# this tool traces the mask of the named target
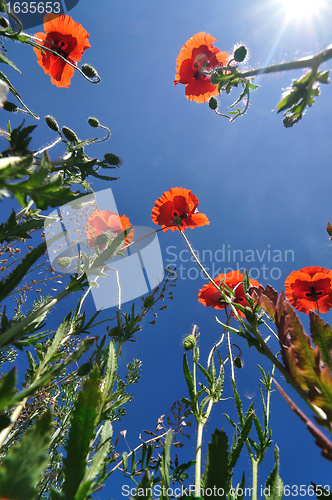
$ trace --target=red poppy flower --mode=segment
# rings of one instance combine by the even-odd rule
[[[288,301],[298,310],[308,314],[310,310],[314,310],[318,309],[320,313],[326,313],[332,306],[332,271],[321,267],[314,266],[310,266],[291,273],[287,278],[285,282],[285,290]]]
[[[88,40],[89,35],[85,29],[78,23],[74,22],[70,16],[64,15],[46,14],[43,20],[45,33],[39,32],[34,36],[44,42],[37,41],[38,44],[49,48],[55,51],[73,64],[77,66],[77,62],[79,62],[85,50],[91,46]],[[75,69],[58,57],[46,51],[44,53],[34,47],[33,49],[38,58],[38,63],[51,78],[51,82],[58,87],[63,87],[67,88],[74,73]]]
[[[226,52],[222,52],[212,44],[217,40],[208,34],[200,32],[188,40],[182,48],[178,56],[176,63],[177,64],[174,85],[181,83],[186,85],[185,94],[188,99],[200,103],[207,102],[213,96],[218,95],[218,86],[211,84],[210,77],[211,72],[218,67],[226,65],[230,55]]]
[[[193,192],[183,188],[172,188],[168,191],[163,193],[163,194],[155,203],[152,213],[152,219],[155,224],[162,225],[163,232],[169,229],[174,230],[178,229],[183,231],[188,227],[193,228],[198,226],[199,227],[210,223],[206,215],[198,213],[197,207],[199,202],[196,196],[191,193]]]
[[[111,235],[113,238],[115,237],[131,226],[128,218],[124,215],[120,216],[116,213],[108,210],[102,210],[96,209],[87,219],[85,230],[91,248],[95,246],[95,240],[99,235],[107,233]],[[133,241],[134,231],[133,228],[126,237],[123,244],[127,245]],[[107,242],[100,245],[98,243],[98,248],[102,250],[106,247]]]
[[[242,283],[243,279],[243,274],[239,271],[232,271],[226,274],[223,273],[218,276],[214,281],[219,287],[222,281],[235,292],[235,297],[234,302],[240,304],[244,307],[248,305],[244,292]],[[208,307],[212,307],[216,309],[225,309],[228,305],[223,296],[211,282],[203,286],[203,288],[199,290],[198,299],[199,302]],[[255,280],[250,278],[250,285],[258,287],[261,285]],[[237,312],[242,317],[246,317],[239,309]]]

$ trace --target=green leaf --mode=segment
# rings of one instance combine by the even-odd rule
[[[91,481],[95,479],[101,471],[104,461],[107,457],[110,448],[111,442],[111,438],[113,433],[112,426],[110,421],[106,421],[103,425],[101,432],[99,445],[97,450],[95,454],[93,455],[91,465],[88,469],[87,467],[84,477],[84,481]]]
[[[33,230],[39,229],[43,229],[45,223],[44,219],[33,219],[23,222],[20,225],[16,220],[16,214],[14,210],[13,210],[8,220],[4,223],[0,225],[0,244],[4,241],[10,242],[19,238],[26,239],[31,238],[29,233]]]
[[[162,454],[161,465],[160,464],[161,481],[160,483],[162,487],[162,491],[167,490],[169,487],[170,465],[170,451],[172,443],[173,436],[171,430],[169,430],[166,435]],[[164,495],[162,492],[160,499],[169,499],[168,495]]]
[[[244,418],[243,414],[242,403],[238,393],[236,389],[236,386],[234,381],[232,378],[232,383],[235,401],[237,411],[240,423],[243,427],[244,423]]]
[[[311,483],[315,490],[316,498],[320,500],[323,498],[328,498],[332,499],[332,492],[324,489],[323,487],[312,482]]]
[[[35,486],[40,481],[42,474],[48,463],[48,459],[45,455],[49,445],[52,428],[52,413],[48,410],[43,416],[35,422],[31,428],[24,432],[19,442],[10,449],[0,468],[0,496],[6,498],[15,498],[15,500],[33,500],[36,496],[36,491]]]
[[[190,399],[192,403],[196,403],[196,397],[194,385],[193,380],[188,363],[186,354],[184,352],[183,359],[183,370],[185,378],[187,383]]]
[[[329,70],[326,71],[322,73],[317,73],[316,79],[321,83],[326,84],[330,83],[329,78]]]
[[[0,63],[4,63],[7,64],[21,74],[23,73],[16,67],[14,63],[7,58],[3,53],[0,53]]]
[[[252,409],[254,401],[250,406],[246,415],[244,424],[240,432],[236,444],[232,448],[230,454],[229,462],[229,466],[230,470],[233,470],[240,455],[243,446],[251,430],[252,423],[254,415]]]
[[[283,496],[283,483],[279,475],[279,449],[277,445],[275,445],[274,456],[275,460],[275,464],[271,472],[271,473],[266,482],[264,491],[268,490],[269,494],[264,494],[265,500],[282,500]]]
[[[15,96],[22,105],[26,111],[36,119],[39,119],[39,117],[30,111],[30,110],[25,104],[22,99],[20,95],[15,88],[8,79],[1,71],[0,73],[0,78],[1,80],[6,82],[9,87],[10,92]]]
[[[204,490],[211,488],[213,492],[213,488],[224,490],[225,494],[219,497],[222,499],[227,499],[226,493],[228,490],[230,478],[232,474],[232,470],[228,467],[229,463],[228,444],[228,438],[225,432],[217,429],[211,437],[211,441],[208,445],[206,464],[202,484]],[[208,497],[203,497],[207,499]]]
[[[126,452],[123,452],[122,456],[123,470],[124,474],[126,474],[128,467],[128,456]]]
[[[42,387],[46,385],[60,374],[61,374],[66,367],[75,362],[91,347],[95,340],[92,336],[91,338],[87,338],[82,341],[76,351],[75,351],[62,362],[54,366],[39,378],[27,388],[16,394],[13,398],[11,402],[12,405],[16,404],[20,402],[25,398],[30,396]]]
[[[99,408],[101,396],[99,385],[100,384],[98,367],[95,367],[90,376],[85,382],[83,388],[78,397],[73,414],[68,440],[66,447],[67,456],[64,460],[64,470],[65,480],[63,486],[63,491],[65,495],[65,500],[73,500],[84,476],[87,464],[87,461],[91,446],[91,442],[95,434],[95,423]]]
[[[142,479],[137,487],[136,492],[137,492],[134,497],[135,500],[153,500],[152,492],[153,490],[152,485],[153,487],[153,482],[150,478],[150,476],[149,471],[145,471],[145,472]],[[162,496],[160,496],[161,500]]]
[[[70,322],[71,313],[69,313],[61,324],[58,328],[53,338],[51,343],[48,347],[46,353],[42,362],[41,362],[37,372],[39,375],[43,371],[45,367],[53,361],[55,356],[62,341],[68,329]]]
[[[14,366],[8,373],[1,378],[0,383],[0,412],[8,408],[10,402],[14,396],[16,392],[16,369]]]
[[[106,372],[103,387],[101,409],[103,409],[110,392],[111,392],[116,378],[117,368],[117,360],[115,348],[113,340],[109,345],[107,363]]]

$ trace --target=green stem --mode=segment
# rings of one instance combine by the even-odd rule
[[[230,334],[229,330],[227,330],[228,342],[228,346],[229,354],[231,365],[231,376],[233,381],[235,382],[234,370],[234,366],[232,354],[231,347],[230,338]]]
[[[195,496],[198,497],[200,496],[201,478],[201,461],[202,443],[202,439],[204,424],[201,420],[198,424],[197,435],[196,454],[195,475]]]
[[[248,77],[257,76],[263,74],[285,71],[296,69],[307,68],[317,69],[319,65],[328,60],[332,58],[332,45],[328,48],[314,56],[294,61],[283,63],[278,64],[256,69],[236,74],[240,78],[244,78]]]
[[[252,468],[252,497],[251,495],[252,500],[257,500],[257,482],[258,466],[258,462],[254,459],[253,455],[251,458]]]

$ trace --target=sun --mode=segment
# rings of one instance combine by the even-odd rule
[[[304,18],[309,19],[318,15],[319,15],[320,9],[326,6],[326,0],[282,0],[282,6],[286,13],[287,17],[291,19],[300,18]]]

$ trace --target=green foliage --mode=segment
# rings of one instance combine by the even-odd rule
[[[19,223],[16,218],[16,214],[14,209],[6,222],[0,224],[0,243],[5,241],[9,242],[17,240],[18,238],[23,239],[30,239],[31,237],[29,233],[33,230],[42,229],[45,223],[43,219],[33,219],[25,221]]]
[[[5,498],[14,498],[18,500],[34,500],[36,493],[35,487],[40,478],[47,464],[48,460],[45,456],[49,445],[52,426],[52,415],[50,411],[47,411],[42,418],[38,419],[30,429],[26,431],[18,443],[10,449],[0,468],[0,495]]]
[[[63,487],[64,499],[69,500],[75,498],[84,476],[88,458],[91,448],[91,441],[94,436],[96,420],[101,399],[101,395],[99,385],[99,371],[96,367],[91,373],[78,397],[73,414],[66,450],[66,457],[64,461],[64,471],[65,479]],[[81,494],[77,496],[77,500],[84,498]]]
[[[229,467],[228,437],[224,431],[216,429],[214,433],[211,437],[211,441],[208,445],[205,470],[202,482],[203,491],[211,487],[212,491],[215,487],[226,493],[219,498],[226,499],[227,497],[227,491],[229,490],[232,471]]]
[[[269,493],[264,495],[265,500],[281,500],[283,497],[283,482],[279,475],[279,449],[276,444],[274,451],[275,464],[272,470],[270,475],[266,481],[265,488]]]
[[[286,90],[281,100],[276,107],[279,112],[285,111],[283,122],[286,128],[291,127],[301,119],[306,111],[306,107],[309,107],[313,105],[316,97],[320,95],[319,83],[323,83],[325,84],[329,83],[329,71],[321,73],[313,69],[303,76],[298,80],[293,80],[291,87]]]

